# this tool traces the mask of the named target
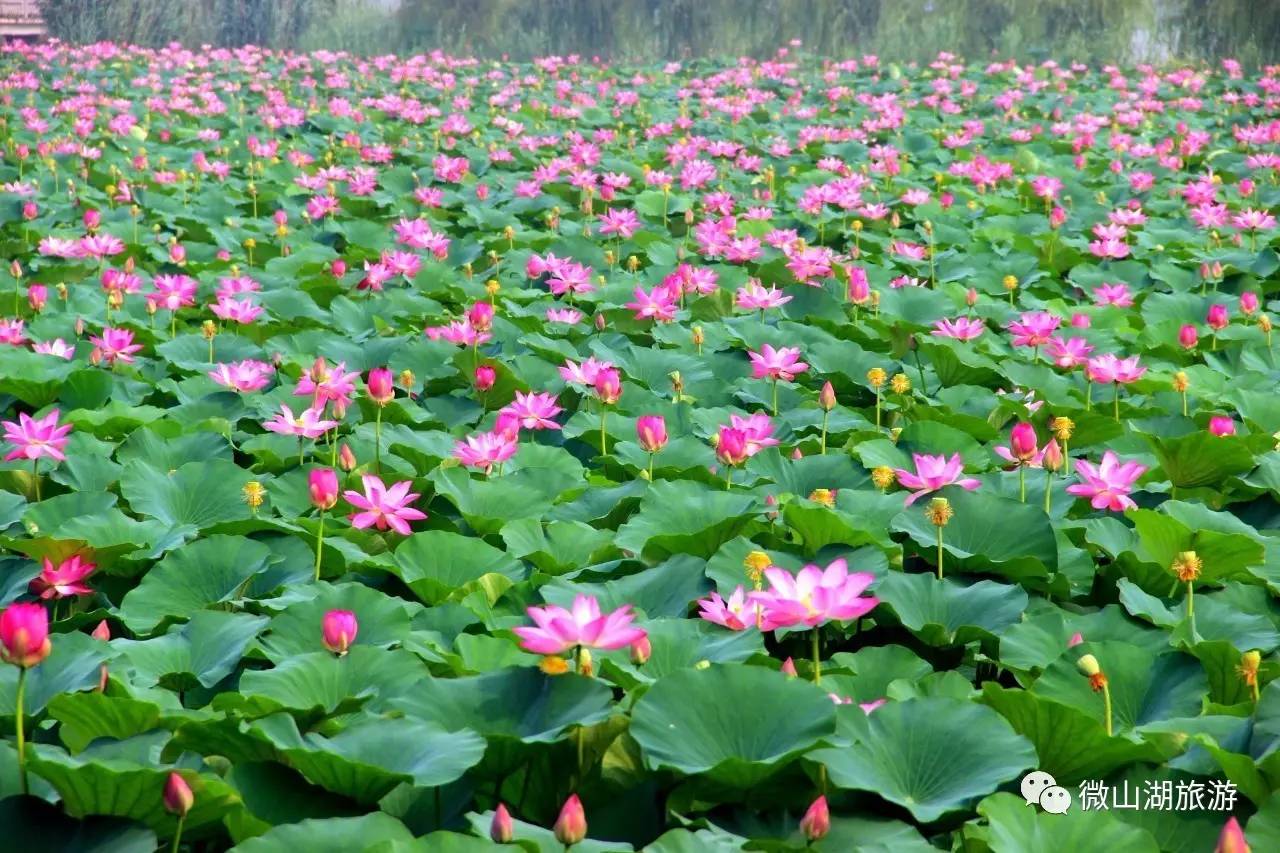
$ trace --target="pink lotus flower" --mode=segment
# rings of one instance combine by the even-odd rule
[[[830,814],[827,801],[825,796],[820,796],[813,801],[804,814],[799,825],[800,831],[810,843],[822,839],[829,833],[831,826]]]
[[[1038,347],[1049,342],[1053,333],[1059,326],[1061,322],[1060,318],[1046,312],[1026,312],[1021,315],[1020,320],[1009,324],[1008,329],[1014,336],[1012,342],[1014,346]]]
[[[270,364],[254,360],[245,360],[240,362],[219,364],[215,369],[208,372],[208,376],[217,384],[243,392],[251,392],[259,390],[267,385],[274,370]]]
[[[50,355],[68,360],[72,358],[75,352],[74,348],[60,338],[57,338],[51,341],[38,342],[33,345],[33,351],[40,354]]]
[[[717,433],[716,452],[717,458],[726,465],[735,466],[743,463],[750,455],[747,450],[748,440],[746,433],[742,430],[722,425]]]
[[[0,318],[0,343],[15,346],[23,346],[27,340],[24,331],[25,321],[21,319]]]
[[[1260,306],[1260,300],[1258,294],[1253,291],[1244,291],[1239,298],[1239,302],[1241,310],[1245,315],[1250,316],[1256,312]]]
[[[411,481],[406,480],[397,483],[388,489],[379,477],[367,474],[362,476],[364,494],[351,490],[344,491],[343,496],[347,502],[361,511],[348,516],[353,528],[364,529],[372,526],[379,530],[391,529],[403,535],[409,535],[411,531],[408,522],[425,519],[427,514],[407,506],[419,497],[419,493],[410,493]]]
[[[1067,369],[1086,363],[1089,355],[1095,348],[1082,338],[1072,338],[1065,340],[1055,336],[1049,342],[1046,353],[1056,366]]]
[[[1093,293],[1094,302],[1101,306],[1107,305],[1124,308],[1130,307],[1134,304],[1132,296],[1127,285],[1123,283],[1117,283],[1111,284],[1105,283],[1098,286]]]
[[[553,604],[528,607],[526,611],[537,627],[522,626],[512,629],[520,638],[522,647],[530,652],[546,655],[557,655],[577,646],[610,650],[626,647],[648,635],[643,629],[632,626],[633,616],[630,605],[625,605],[606,615],[602,615],[596,597],[577,594],[570,610]]]
[[[800,348],[786,347],[775,349],[770,344],[764,344],[759,352],[750,351],[749,356],[752,363],[754,377],[790,381],[797,375],[808,371],[808,364],[799,361]]]
[[[1128,384],[1136,381],[1144,375],[1148,368],[1139,365],[1139,356],[1136,355],[1123,359],[1109,353],[1089,359],[1086,373],[1091,381],[1102,384],[1111,383]]]
[[[21,412],[17,422],[3,422],[6,441],[15,447],[4,457],[4,461],[13,461],[19,459],[36,460],[45,457],[60,461],[66,458],[63,452],[68,440],[67,436],[73,428],[70,424],[58,425],[60,410],[54,409],[41,418],[35,419]]]
[[[585,388],[593,387],[599,374],[602,370],[613,369],[614,365],[607,361],[599,361],[592,355],[579,364],[568,358],[559,369],[560,376],[568,383],[579,385]]]
[[[577,794],[571,794],[564,804],[553,827],[553,832],[557,841],[565,846],[566,850],[586,838],[588,828],[584,810]]]
[[[500,464],[513,456],[518,448],[518,443],[512,434],[494,430],[470,436],[455,443],[453,454],[462,464],[472,467],[481,468],[487,476],[495,464]]]
[[[1121,259],[1129,255],[1130,249],[1126,243],[1118,239],[1102,239],[1091,241],[1088,245],[1089,250],[1094,256],[1105,259]]]
[[[280,434],[311,439],[316,438],[333,428],[339,425],[339,421],[323,419],[320,409],[308,408],[296,417],[287,405],[281,404],[279,413],[263,424],[264,429]]]
[[[743,585],[738,585],[727,601],[717,592],[712,592],[708,598],[699,600],[700,617],[705,620],[736,631],[744,630],[754,622],[754,616],[749,614],[745,591]]]
[[[1212,434],[1219,437],[1223,437],[1235,435],[1236,431],[1236,425],[1234,420],[1230,416],[1216,415],[1210,418],[1208,429]]]
[[[1012,428],[1010,446],[998,446],[994,449],[996,454],[1016,465],[1032,467],[1040,467],[1045,451],[1037,447],[1037,438],[1033,424],[1021,421]]]
[[[345,362],[339,362],[330,370],[322,358],[317,358],[310,369],[302,374],[293,392],[293,396],[313,396],[312,408],[323,411],[326,405],[333,404],[336,412],[342,413],[350,406],[355,390],[358,373],[345,371]]]
[[[634,301],[627,303],[625,307],[631,309],[635,314],[636,319],[652,319],[658,322],[669,322],[675,319],[677,307],[676,300],[671,290],[660,284],[647,293],[643,288],[637,287],[634,291]]]
[[[1147,467],[1135,461],[1122,463],[1113,451],[1108,450],[1104,454],[1100,465],[1096,466],[1085,460],[1076,461],[1076,469],[1084,482],[1068,486],[1067,492],[1078,497],[1090,499],[1093,508],[1122,512],[1127,509],[1133,509],[1137,506],[1129,496],[1134,482],[1147,471]]]
[[[735,303],[737,307],[749,310],[763,310],[780,307],[795,298],[784,294],[776,287],[764,287],[757,279],[749,279],[746,285],[738,289],[735,295]]]
[[[509,414],[520,428],[537,430],[542,429],[561,429],[560,425],[551,419],[563,410],[557,404],[555,396],[549,393],[522,392],[516,391],[514,400],[503,409],[502,413]]]
[[[913,454],[915,473],[904,469],[895,469],[898,481],[904,487],[912,492],[905,500],[905,506],[909,506],[921,497],[946,486],[954,484],[971,491],[980,487],[980,481],[973,478],[963,478],[963,461],[960,453],[955,453],[950,458],[940,455]]]
[[[43,558],[42,570],[30,583],[29,587],[32,594],[36,594],[42,599],[58,599],[74,596],[91,594],[93,589],[81,582],[96,569],[96,565],[77,554],[64,560],[55,567],[48,557]]]
[[[338,498],[339,484],[337,474],[333,469],[325,468],[318,468],[309,472],[308,484],[310,500],[313,506],[322,511],[329,510],[335,506]]]
[[[1227,819],[1220,833],[1213,853],[1250,853],[1250,846],[1236,816],[1232,816]]]
[[[194,795],[189,785],[178,772],[174,771],[167,776],[162,795],[162,801],[165,809],[173,814],[184,817],[188,814],[194,803]]]
[[[52,651],[48,628],[48,615],[43,605],[31,603],[14,603],[0,613],[0,655],[5,661],[23,668],[33,667],[45,659]]]
[[[664,418],[660,415],[645,415],[637,419],[636,428],[638,441],[642,449],[651,454],[662,450],[668,442],[667,426]]]
[[[255,305],[250,298],[237,300],[224,296],[218,299],[209,309],[221,319],[244,325],[252,324],[262,313],[263,309]]]
[[[1230,322],[1229,311],[1226,305],[1219,303],[1211,306],[1208,310],[1206,321],[1207,325],[1216,331],[1220,331],[1228,326]]]
[[[934,330],[930,333],[935,336],[967,341],[975,339],[985,332],[986,328],[984,322],[980,319],[975,319],[967,317],[959,317],[953,320],[941,319],[934,323]]]
[[[1186,349],[1195,349],[1198,344],[1198,333],[1196,327],[1192,324],[1185,324],[1180,327],[1178,335],[1178,339],[1181,346]]]
[[[622,389],[619,372],[613,368],[598,370],[593,386],[598,399],[606,405],[616,404],[622,395]]]
[[[339,655],[344,655],[353,644],[358,633],[358,621],[355,613],[351,611],[334,609],[325,613],[322,622],[322,643],[327,650]]]
[[[621,239],[629,239],[640,226],[639,218],[633,210],[627,209],[610,209],[600,216],[601,225],[599,230],[602,235],[616,235]]]
[[[171,312],[194,305],[198,284],[195,280],[185,275],[157,275],[153,283],[154,291],[153,297],[157,307]]]
[[[90,336],[90,342],[94,345],[94,349],[90,357],[92,362],[96,364],[104,360],[110,365],[118,361],[131,364],[134,360],[132,355],[144,348],[140,345],[133,344],[134,335],[132,331],[126,329],[105,327],[100,336]]]
[[[839,558],[823,569],[815,565],[806,565],[796,576],[781,568],[771,567],[763,571],[770,584],[769,590],[753,592],[748,595],[748,602],[761,606],[761,631],[803,624],[812,628],[831,620],[848,621],[859,618],[874,609],[879,602],[875,597],[860,597],[875,579],[871,573],[849,573],[845,559]]]
[[[492,389],[496,382],[497,376],[495,368],[489,365],[480,365],[475,368],[473,376],[473,384],[476,390],[483,393]]]

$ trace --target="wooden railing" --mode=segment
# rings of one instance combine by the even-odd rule
[[[0,39],[14,37],[38,37],[45,35],[45,26],[37,0],[0,0]]]

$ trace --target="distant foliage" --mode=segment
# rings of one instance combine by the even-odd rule
[[[512,59],[570,53],[637,61],[735,55],[765,56],[785,39],[800,38],[810,52],[840,57],[872,51],[891,59],[926,61],[942,50],[977,59],[988,56],[1104,62],[1197,60],[1228,55],[1254,66],[1280,60],[1280,0],[607,0],[158,0],[43,0],[51,32],[65,40],[81,42],[112,39],[155,46],[176,40],[189,44],[237,45],[251,43],[283,48],[346,50],[363,55],[438,49]]]

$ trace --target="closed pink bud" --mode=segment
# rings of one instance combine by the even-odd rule
[[[649,453],[655,453],[663,449],[668,442],[668,435],[665,420],[661,415],[645,415],[637,419],[636,427],[638,440],[642,449]]]
[[[330,509],[336,505],[339,488],[337,473],[333,469],[325,468],[319,468],[311,471],[309,475],[309,489],[310,499],[313,505],[322,511]]]
[[[790,678],[794,678],[798,676],[796,667],[792,658],[788,657],[781,666],[780,671],[782,674]]]
[[[1221,279],[1224,274],[1224,269],[1220,261],[1215,261],[1212,266],[1212,273],[1214,278]]]
[[[177,264],[183,264],[186,260],[186,252],[185,247],[178,243],[174,243],[169,246],[169,257],[171,262]]]
[[[83,335],[85,330],[85,322],[83,317],[77,317],[74,325],[74,329],[77,336],[78,337]]]
[[[848,291],[850,301],[860,305],[870,299],[870,286],[866,271],[856,267],[849,269],[849,282]]]
[[[475,188],[476,196],[478,200],[482,201],[486,200],[489,194],[489,187],[485,184],[477,184]]]
[[[819,404],[822,409],[829,411],[835,407],[836,403],[836,397],[834,389],[830,381],[825,381],[821,389],[819,395]]]
[[[386,406],[394,397],[394,378],[390,369],[385,367],[371,369],[366,382],[367,391],[371,400],[379,406]]]
[[[339,655],[345,654],[354,642],[358,632],[358,624],[356,616],[353,612],[342,610],[330,610],[324,616],[322,622],[322,642],[326,649]]]
[[[1208,262],[1203,262],[1200,266],[1199,272],[1202,279],[1210,279],[1212,276],[1212,269]]]
[[[20,279],[23,275],[23,269],[21,263],[16,259],[11,261],[9,267],[10,275],[16,279]]]
[[[109,624],[106,620],[102,620],[91,632],[91,637],[105,642],[111,639],[110,629]]]
[[[594,385],[598,398],[605,404],[614,404],[619,400],[622,394],[622,389],[620,381],[620,376],[617,370],[612,368],[600,370],[597,374]]]
[[[346,275],[347,269],[347,263],[342,259],[335,259],[330,266],[330,273],[336,278],[340,278]]]
[[[492,816],[489,832],[490,837],[493,842],[499,844],[506,844],[512,842],[514,835],[514,830],[512,818],[504,803],[499,803]]]
[[[287,211],[278,208],[273,215],[273,220],[277,226],[283,226],[288,224],[288,216]]]
[[[531,254],[526,263],[525,271],[528,278],[538,278],[549,270],[547,264],[538,254]]]
[[[357,467],[357,460],[349,445],[345,443],[340,446],[338,458],[339,467],[345,472],[349,472],[353,470]]]
[[[1042,459],[1042,463],[1047,470],[1056,472],[1062,467],[1064,459],[1060,446],[1055,438],[1050,440],[1045,447]]]
[[[1011,451],[1016,458],[1025,462],[1034,458],[1037,452],[1037,438],[1033,424],[1022,422],[1015,425],[1011,431]]]
[[[1238,183],[1238,188],[1242,196],[1250,196],[1255,188],[1254,182],[1248,178],[1243,178]]]
[[[1236,426],[1234,421],[1230,416],[1216,415],[1210,418],[1209,427],[1209,431],[1214,435],[1220,437],[1233,436],[1236,431]]]
[[[796,446],[793,450],[790,457],[793,461],[797,461],[803,458],[803,453],[799,446]]]
[[[1091,319],[1087,314],[1076,312],[1071,318],[1070,325],[1074,328],[1089,328],[1091,325]]]
[[[1081,632],[1076,631],[1068,641],[1068,648],[1077,646],[1083,643],[1084,639]]]
[[[562,844],[569,846],[580,842],[587,836],[587,824],[584,811],[581,802],[576,794],[572,794],[564,803],[553,828],[556,839]]]
[[[1065,209],[1061,207],[1054,207],[1051,212],[1049,218],[1050,224],[1053,229],[1060,228],[1066,221],[1067,217],[1067,213]]]
[[[1215,330],[1220,330],[1226,328],[1229,323],[1229,313],[1226,304],[1215,304],[1209,308],[1206,321],[1209,326]]]
[[[180,817],[184,817],[188,814],[194,803],[194,795],[188,784],[180,774],[175,771],[169,774],[164,785],[163,796],[163,803],[166,810]]]
[[[748,456],[748,436],[741,430],[726,426],[721,426],[718,433],[718,439],[716,447],[716,454],[720,461],[732,466],[741,464]]]
[[[630,657],[632,662],[637,665],[641,665],[645,663],[650,659],[652,652],[652,647],[647,635],[644,635],[630,644]]]
[[[33,311],[38,312],[42,311],[47,303],[48,297],[48,291],[46,286],[41,284],[33,284],[28,287],[28,301]]]
[[[607,327],[607,321],[603,313],[597,313],[594,317],[593,323],[597,332],[603,332]]]
[[[966,292],[966,305],[971,308],[977,305],[979,297],[978,291],[974,288],[970,287]]]
[[[99,211],[95,209],[86,209],[82,215],[82,221],[86,229],[93,231],[100,227],[101,223],[101,215]]]
[[[800,822],[800,830],[810,842],[819,840],[826,836],[830,830],[830,815],[828,805],[825,796],[820,796],[809,806]]]
[[[1179,344],[1186,349],[1194,349],[1198,343],[1198,333],[1196,327],[1191,324],[1184,324],[1180,329],[1178,335]]]
[[[486,392],[494,386],[497,376],[495,368],[488,365],[482,365],[475,368],[473,381],[475,389],[481,392]]]
[[[1245,291],[1240,296],[1240,307],[1243,313],[1247,315],[1251,315],[1257,311],[1259,307],[1259,298],[1257,293],[1252,291]]]
[[[1236,817],[1232,816],[1227,820],[1220,834],[1213,853],[1250,853],[1250,847]]]
[[[473,328],[480,331],[485,331],[491,328],[495,312],[494,306],[490,303],[485,301],[477,301],[471,307],[468,312],[468,320]]]
[[[0,614],[0,655],[5,661],[23,668],[33,667],[45,659],[51,651],[51,643],[48,628],[48,615],[43,605],[31,603],[17,603],[11,605]]]
[[[32,201],[28,201],[23,204],[22,211],[23,218],[28,221],[33,220],[38,216],[39,212],[37,204]]]

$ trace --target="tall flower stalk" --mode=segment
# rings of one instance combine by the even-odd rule
[[[954,514],[953,510],[948,500],[942,497],[932,498],[926,508],[926,515],[931,524],[935,526],[936,532],[937,564],[937,576],[940,582],[943,578],[944,551],[943,534],[943,529],[950,521]]]

